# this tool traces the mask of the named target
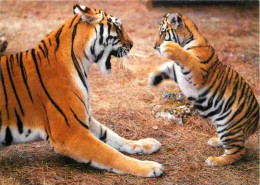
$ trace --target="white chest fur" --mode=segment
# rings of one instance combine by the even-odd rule
[[[191,97],[198,98],[199,93],[197,88],[191,83],[188,80],[188,78],[192,75],[191,73],[188,75],[184,75],[181,70],[181,67],[176,64],[174,64],[175,71],[177,78],[178,84],[181,90],[186,97]]]

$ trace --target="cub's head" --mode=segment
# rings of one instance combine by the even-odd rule
[[[161,22],[160,21],[159,31],[157,35],[153,45],[154,49],[159,50],[160,47],[164,42],[173,41],[177,43],[183,47],[187,44],[191,42],[193,39],[193,34],[195,30],[197,30],[196,26],[193,24],[191,20],[186,17],[181,15],[182,14],[174,13],[168,13],[163,16],[163,18]]]
[[[100,10],[86,7],[87,6],[74,5],[73,9],[76,16],[80,17],[79,21],[77,24],[77,29],[75,35],[80,33],[81,37],[76,41],[78,45],[84,45],[84,58],[90,62],[95,62],[99,67],[102,73],[106,74],[110,72],[111,68],[111,56],[119,57],[123,57],[128,54],[133,45],[133,43],[126,32],[120,20],[105,12]],[[76,43],[73,44],[76,45]]]

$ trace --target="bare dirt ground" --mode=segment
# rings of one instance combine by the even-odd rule
[[[179,87],[173,82],[165,82],[157,88],[148,86],[147,79],[148,73],[166,60],[157,56],[153,56],[146,58],[136,57],[136,60],[127,60],[123,66],[123,59],[112,59],[112,74],[103,77],[95,65],[90,69],[92,108],[94,117],[124,137],[131,139],[137,139],[151,137],[158,139],[162,144],[161,150],[153,155],[131,156],[143,160],[153,160],[165,165],[165,174],[161,177],[152,179],[136,177],[129,175],[119,175],[97,170],[64,157],[54,152],[47,142],[43,142],[12,146],[0,152],[0,184],[126,184],[244,184],[259,184],[259,132],[250,138],[246,145],[247,153],[244,159],[236,164],[224,167],[209,167],[203,162],[211,155],[218,156],[222,154],[223,149],[210,147],[207,143],[208,139],[215,135],[215,130],[209,122],[197,116],[187,119],[185,125],[177,125],[166,120],[152,117],[151,111],[155,104],[159,103],[161,91],[169,89],[175,89]],[[197,25],[201,31],[215,48],[221,60],[242,74],[252,87],[257,96],[260,94],[259,77],[259,41],[258,6],[253,8],[228,6],[193,6],[163,7],[148,9],[142,4],[137,1],[117,2],[102,1],[81,3],[93,7],[105,10],[117,17],[124,17],[123,23],[134,41],[134,47],[132,52],[146,55],[153,52],[152,43],[158,28],[158,23],[161,17],[167,12],[179,12],[190,17]],[[34,47],[44,36],[61,24],[72,15],[73,2],[23,2],[17,3],[0,1],[0,29],[6,33],[9,40],[9,45],[6,53],[12,53]]]

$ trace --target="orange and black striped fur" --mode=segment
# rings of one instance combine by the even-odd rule
[[[111,56],[121,57],[127,55],[133,44],[124,29],[119,19],[112,16],[103,11],[82,6],[74,5],[74,16],[69,19],[62,25],[44,38],[35,48],[15,54],[0,56],[0,149],[13,144],[29,142],[39,140],[48,140],[57,152],[81,162],[86,163],[94,167],[118,173],[126,173],[146,177],[156,177],[162,174],[163,168],[160,164],[150,161],[141,161],[124,155],[119,152],[134,153],[142,153],[149,154],[158,150],[161,145],[157,140],[149,138],[136,141],[128,140],[121,137],[91,117],[89,94],[90,88],[89,83],[88,69],[92,63],[96,63],[99,67],[102,73],[106,73],[110,72],[111,65],[110,60]]]
[[[208,144],[215,147],[220,146],[224,147],[224,154],[219,157],[210,157],[206,160],[206,164],[220,166],[230,164],[240,159],[245,153],[245,142],[248,137],[258,130],[259,126],[259,105],[250,86],[246,82],[238,73],[220,61],[214,49],[200,33],[194,23],[188,18],[179,14],[172,13],[165,15],[160,25],[159,32],[154,44],[154,48],[163,56],[173,60],[161,66],[161,68],[150,76],[150,85],[158,85],[164,79],[172,79],[179,84],[180,89],[187,98],[195,103],[195,107],[202,116],[211,120],[216,127],[218,136],[209,140]]]

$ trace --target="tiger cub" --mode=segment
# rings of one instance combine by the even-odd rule
[[[154,43],[154,48],[163,56],[172,60],[162,65],[159,70],[151,74],[149,79],[151,85],[158,85],[164,79],[173,79],[179,86],[184,95],[193,102],[200,115],[211,120],[216,127],[218,137],[214,137],[209,140],[208,144],[214,147],[222,146],[224,149],[224,154],[219,157],[210,157],[205,161],[209,165],[221,166],[230,164],[240,159],[245,153],[245,142],[248,137],[258,130],[259,126],[259,105],[250,86],[246,82],[238,73],[220,61],[214,49],[201,34],[195,24],[188,18],[179,14],[169,13],[164,16],[159,28],[159,33]]]
[[[153,177],[160,176],[163,171],[162,165],[151,161],[142,161],[123,155],[122,152],[133,154],[138,153],[150,154],[157,151],[161,145],[157,140],[149,138],[136,141],[128,140],[121,137],[100,123],[91,116],[89,94],[90,90],[88,70],[92,63],[96,63],[99,67],[102,73],[109,73],[111,69],[110,56],[126,56],[134,44],[128,36],[120,20],[103,11],[83,6],[75,5],[73,9],[75,15],[67,20],[66,22],[44,38],[35,48],[19,53],[3,56],[0,59],[0,148],[13,144],[29,142],[39,140],[48,140],[57,152],[94,167],[117,173],[126,173],[146,177]]]

